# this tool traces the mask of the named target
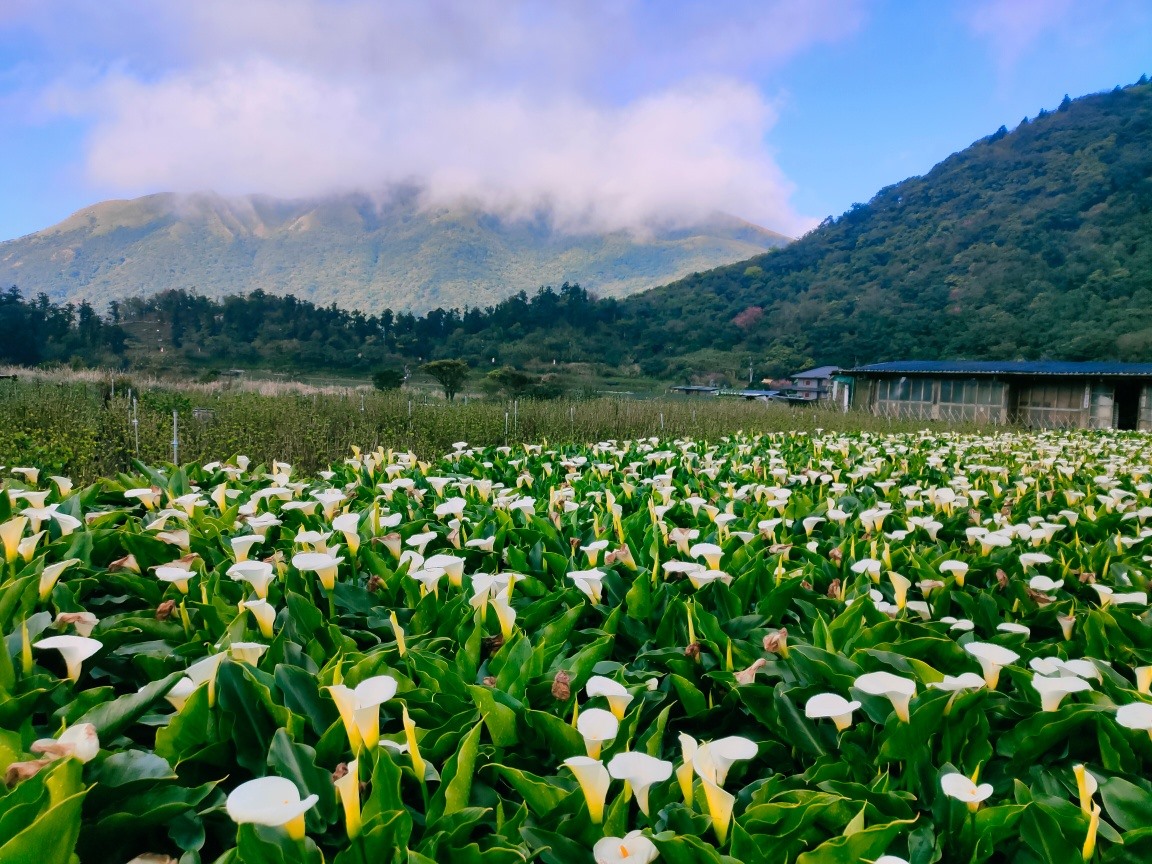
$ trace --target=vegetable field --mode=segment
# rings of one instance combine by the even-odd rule
[[[587,446],[449,444],[444,451],[356,450],[320,472],[249,458],[131,469],[85,485],[34,467],[5,467],[0,506],[0,772],[0,864],[91,862],[412,862],[680,862],[855,864],[1146,862],[1152,859],[1152,629],[1147,595],[1152,531],[1152,440],[1128,434],[811,433],[618,439]]]

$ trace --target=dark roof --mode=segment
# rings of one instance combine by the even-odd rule
[[[963,360],[947,361],[903,360],[868,365],[846,370],[847,374],[857,375],[890,374],[1017,375],[1050,376],[1123,376],[1152,377],[1152,363],[1086,362],[1056,361],[971,361]]]
[[[674,386],[668,389],[679,392],[699,392],[714,393],[718,391],[719,387],[699,385],[682,385],[680,386]]]
[[[743,389],[737,390],[731,389],[729,390],[720,390],[718,395],[729,396],[739,396],[747,398],[769,397],[777,395],[781,391],[775,390],[747,389]]]
[[[830,378],[840,371],[840,367],[832,365],[827,365],[796,373],[790,376],[792,379],[805,378]]]

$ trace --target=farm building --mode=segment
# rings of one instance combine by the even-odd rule
[[[833,398],[834,378],[840,371],[840,367],[828,365],[815,368],[796,373],[790,376],[792,384],[788,392],[790,398],[808,401],[825,401]]]
[[[928,361],[910,360],[873,364],[845,371],[854,381],[851,403],[854,407],[887,417],[1003,424],[1012,422],[1035,428],[1085,428],[1152,429],[1152,363],[1071,362],[1055,361]]]

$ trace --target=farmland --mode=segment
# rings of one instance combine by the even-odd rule
[[[1146,545],[1152,534],[1152,446],[1140,435],[819,432],[606,441],[590,446],[473,446],[461,441],[423,459],[405,450],[355,450],[315,475],[282,461],[230,460],[137,468],[83,486],[24,465],[6,469],[0,513],[5,575],[0,585],[0,760],[9,789],[0,799],[0,861],[125,861],[146,853],[181,862],[546,861],[996,862],[1147,861],[1152,847],[1152,667]]]

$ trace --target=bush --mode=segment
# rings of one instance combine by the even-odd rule
[[[399,389],[406,380],[406,376],[403,370],[392,367],[388,367],[374,371],[371,378],[374,388],[380,391],[386,391]]]

